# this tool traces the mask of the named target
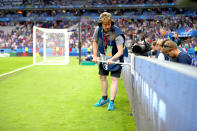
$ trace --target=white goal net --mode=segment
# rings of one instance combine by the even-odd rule
[[[51,29],[41,28],[34,26],[33,31],[33,64],[38,65],[64,65],[69,63],[69,38],[68,34],[67,29]]]

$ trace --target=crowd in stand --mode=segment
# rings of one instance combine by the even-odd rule
[[[98,4],[105,5],[109,5],[124,4],[154,4],[169,3],[175,3],[175,0],[154,0],[156,1],[150,0],[102,0],[98,1],[92,0],[88,0],[90,1],[92,5]]]
[[[159,4],[170,3],[174,3],[177,1],[173,0],[141,0],[96,0],[98,1],[92,0],[82,0],[84,1],[76,0],[70,0],[66,1],[62,0],[24,0],[12,1],[2,0],[0,4],[0,6],[4,6],[12,4],[10,5],[15,6],[22,6],[39,5],[60,5],[64,6],[71,5],[115,5],[132,4]]]
[[[15,49],[24,48],[26,46],[32,47],[32,28],[31,24],[26,24],[22,25],[18,25],[17,24],[16,29],[12,30],[11,33],[6,34],[2,31],[0,31],[0,46],[1,50],[3,47],[4,49],[8,48]]]
[[[158,20],[142,20],[126,19],[120,18],[115,21],[116,25],[122,29],[126,35],[126,38],[128,41],[131,40],[135,42],[139,42],[144,36],[148,42],[151,43],[155,40],[161,38],[161,36],[159,32],[160,28],[164,28],[167,32],[168,34],[173,33],[177,30],[175,29],[184,28],[190,28],[197,29],[197,25],[196,18],[181,16],[176,16],[172,17],[163,17],[162,19]],[[91,19],[87,20],[85,21],[87,22],[82,22],[82,35],[81,37],[83,42],[81,43],[88,43],[88,45],[83,45],[87,47],[91,41],[91,39],[90,39],[92,36],[93,35],[96,24],[95,25],[96,21],[94,20],[89,20]],[[195,46],[196,42],[196,40],[189,37],[187,43],[189,42],[189,44],[191,48]],[[182,46],[185,46],[183,42]]]
[[[15,11],[0,11],[0,17],[14,18],[23,17],[35,17],[33,18],[42,17],[50,17],[75,16],[97,16],[104,11],[106,11],[108,10],[100,10],[92,11],[94,10],[89,11],[84,9],[85,10],[49,10],[45,11],[37,10]],[[189,10],[180,8],[147,8],[143,9],[138,9],[122,10],[116,9],[110,10],[107,11],[109,12],[111,12],[113,16],[129,16],[140,15],[151,16],[149,15],[156,16],[154,15],[172,16],[177,15],[184,14],[188,16],[196,15],[196,14],[195,10]]]
[[[184,28],[188,28],[197,29],[197,17],[194,17],[190,16],[190,17],[183,15],[179,15],[180,12],[184,13],[182,9],[178,9],[176,10],[172,10],[177,12],[177,15],[171,16],[163,16],[157,19],[136,19],[131,17],[129,18],[119,18],[115,19],[115,24],[123,30],[126,36],[126,39],[129,43],[129,41],[133,41],[136,43],[142,39],[144,36],[148,42],[151,43],[155,40],[161,38],[159,31],[160,28],[164,28],[167,32],[169,35],[169,33],[173,33],[177,30],[175,29]],[[1,22],[1,25],[6,26],[6,25],[10,25],[17,26],[15,30],[8,34],[2,31],[0,33],[0,48],[13,48],[11,49],[23,48],[26,46],[32,47],[32,31],[33,23],[29,22],[25,22],[22,24],[18,24],[14,22]],[[75,30],[73,30],[73,32],[70,37],[70,48],[77,48],[79,40],[78,39],[78,30],[76,29],[78,26],[78,21],[74,21],[68,20],[66,21],[56,22],[48,22],[36,23],[37,26],[45,28],[68,28],[74,26],[75,26]],[[90,46],[91,46],[92,38],[95,29],[97,25],[97,20],[90,17],[91,18],[81,19],[81,40],[82,48],[86,48]],[[185,41],[189,46],[187,47],[191,48],[194,47],[196,43],[195,39],[189,37],[187,41]],[[161,10],[157,9],[151,9],[151,11],[150,12],[154,10],[156,15],[158,11],[162,14],[164,14],[169,11],[171,10],[169,9],[165,9]],[[134,11],[133,13],[137,15],[140,14],[138,13],[144,14],[145,11]],[[183,41],[181,46],[185,47],[185,45]]]

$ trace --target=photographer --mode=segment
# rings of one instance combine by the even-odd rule
[[[176,43],[170,40],[165,41],[162,45],[162,52],[167,55],[171,58],[175,58],[177,60],[175,61],[174,62],[185,64],[196,66],[197,66],[195,62],[186,52],[182,51],[177,47]]]
[[[98,27],[95,31],[93,41],[93,62],[96,62],[104,57],[107,61],[107,65],[106,63],[100,63],[99,66],[99,71],[100,81],[102,92],[102,96],[96,104],[94,104],[95,107],[99,107],[108,104],[108,109],[109,111],[113,111],[115,109],[114,105],[114,101],[117,93],[118,87],[118,80],[120,77],[121,72],[122,68],[119,64],[114,64],[116,65],[112,66],[113,64],[109,62],[116,61],[118,61],[123,62],[123,58],[125,41],[125,37],[123,33],[120,28],[119,28],[114,25],[114,21],[112,18],[111,14],[107,12],[105,12],[100,15]],[[110,98],[109,102],[108,95],[108,82],[107,77],[110,72],[111,78]],[[116,69],[110,68],[108,67],[117,67]]]
[[[169,60],[169,57],[161,52],[162,48],[162,42],[166,40],[162,40],[160,39],[156,42],[156,46],[155,49],[157,52],[155,57],[159,60]]]
[[[152,58],[155,58],[155,56],[157,52],[156,47],[157,42],[155,41],[154,40],[151,44],[151,49],[148,53],[148,56]]]

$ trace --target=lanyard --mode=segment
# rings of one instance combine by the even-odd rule
[[[102,31],[103,41],[104,52],[105,54],[105,50],[107,47],[107,40],[104,35],[104,30]],[[110,35],[110,41],[109,39],[110,45],[111,47],[111,43],[112,31]]]

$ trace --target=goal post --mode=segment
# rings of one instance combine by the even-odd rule
[[[33,64],[36,65],[65,65],[69,63],[69,36],[67,30],[68,29],[52,29],[42,28],[34,26],[33,29]]]

